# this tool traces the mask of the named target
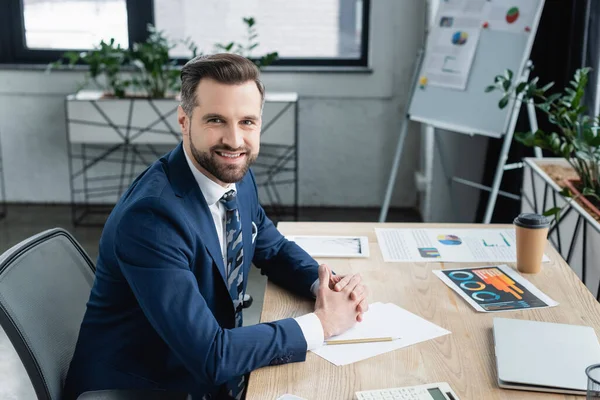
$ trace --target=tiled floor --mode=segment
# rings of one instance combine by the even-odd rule
[[[98,252],[97,247],[101,232],[101,227],[74,227],[71,222],[70,208],[66,206],[45,206],[9,205],[7,216],[0,221],[0,253],[28,237],[47,229],[58,227],[64,228],[73,234],[90,256],[95,260]],[[36,398],[25,370],[3,330],[0,327],[0,400],[32,399]],[[377,221],[379,210],[375,209],[353,209],[320,208],[316,209],[301,209],[299,219],[307,221]],[[244,322],[246,326],[258,323],[262,307],[266,278],[260,275],[259,269],[253,268],[250,275],[247,290],[254,298],[253,306],[244,311]],[[399,221],[414,222],[419,221],[419,216],[416,212],[409,210],[390,210],[387,221]]]

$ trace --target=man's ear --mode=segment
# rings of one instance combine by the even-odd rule
[[[191,122],[189,118],[181,106],[180,104],[177,109],[177,113],[178,123],[180,127],[182,135],[186,135],[189,131],[189,125]]]

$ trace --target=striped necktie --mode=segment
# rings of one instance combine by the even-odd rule
[[[228,289],[234,304],[235,314],[235,326],[238,327],[242,326],[243,281],[243,242],[242,237],[241,222],[237,203],[236,192],[230,189],[220,200],[226,208],[226,268]]]
[[[226,262],[227,284],[230,295],[233,301],[235,313],[235,327],[241,327],[243,320],[242,315],[243,293],[243,244],[240,215],[237,204],[236,193],[234,190],[230,190],[219,200],[224,204],[226,211],[226,243],[227,251]],[[245,387],[245,378],[243,376],[234,378],[225,384],[227,393],[231,398],[240,399]]]

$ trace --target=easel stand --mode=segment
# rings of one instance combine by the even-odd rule
[[[385,222],[387,215],[394,186],[397,175],[397,171],[399,166],[403,149],[405,138],[406,138],[409,121],[408,109],[409,109],[413,94],[412,88],[416,86],[417,81],[424,55],[424,48],[420,48],[418,52],[416,59],[410,86],[411,89],[409,97],[406,102],[403,111],[404,116],[393,162],[382,208],[380,213],[379,222]]]
[[[453,182],[469,186],[484,191],[490,192],[483,223],[489,224],[491,220],[498,195],[510,198],[519,201],[521,196],[499,190],[504,171],[521,168],[523,163],[506,164],[522,102],[522,94],[520,94],[514,102],[507,131],[503,136],[503,144],[491,187],[450,175],[448,166],[438,138],[434,131],[435,146],[439,155],[446,181],[450,189],[451,202],[455,215],[459,215],[452,189]],[[379,222],[385,222],[394,188],[395,182],[410,119],[408,108],[411,102],[413,94],[412,90],[405,107],[403,120],[392,167],[380,215]],[[411,82],[411,88],[415,88],[423,59],[424,49],[421,49],[418,54],[416,63]],[[527,107],[531,130],[534,132],[538,129],[533,102],[528,102]],[[529,77],[531,61],[529,61],[521,74],[520,82],[526,82]],[[538,159],[542,157],[541,149],[535,147],[535,155]],[[426,178],[431,180],[431,175]],[[473,131],[472,135],[477,134]],[[428,198],[428,202],[432,200]]]

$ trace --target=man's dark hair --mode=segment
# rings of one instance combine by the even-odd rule
[[[264,86],[259,79],[259,71],[255,64],[250,60],[244,57],[238,55],[227,53],[221,53],[212,55],[204,55],[193,58],[184,65],[181,71],[181,105],[186,114],[191,117],[193,109],[197,105],[196,98],[196,89],[201,79],[209,78],[221,83],[235,85],[251,81],[255,82],[264,103]]]

